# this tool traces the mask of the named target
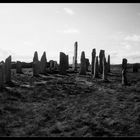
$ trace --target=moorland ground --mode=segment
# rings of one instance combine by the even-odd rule
[[[104,82],[100,79],[102,78],[94,79],[91,78],[90,72],[88,72],[86,76],[81,76],[77,73],[69,73],[63,76],[58,74],[39,75],[41,77],[32,77],[32,69],[23,69],[24,74],[16,74],[12,69],[12,80],[18,84],[12,87],[8,87],[4,90],[0,92],[0,136],[33,136],[64,137],[81,137],[104,136],[140,136],[140,72],[134,74],[130,68],[128,71],[128,80],[130,84],[129,86],[121,86],[121,68],[116,66],[111,67],[111,71],[108,75],[109,82]]]

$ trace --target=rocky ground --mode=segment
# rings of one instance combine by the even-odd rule
[[[24,71],[25,74],[18,74],[12,73],[12,79],[17,85],[13,87],[8,87],[4,90],[0,92],[0,136],[37,136],[60,137],[81,137],[104,136],[140,136],[140,73],[132,73],[130,69],[128,76],[128,80],[131,84],[125,87],[121,85],[121,74],[119,69],[112,69],[112,73],[108,75],[109,82],[106,83],[101,80],[101,78],[96,79],[92,79],[90,73],[85,76],[80,76],[77,74],[72,73],[65,76],[62,76],[58,74],[48,74],[48,76],[42,75],[36,78],[31,76],[32,70],[26,68]]]

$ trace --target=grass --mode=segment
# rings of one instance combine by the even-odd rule
[[[128,76],[128,80],[132,85],[124,87],[121,84],[121,76],[119,68],[112,68],[112,73],[108,74],[109,83],[103,82],[100,78],[92,80],[90,75],[82,76],[77,75],[79,74],[72,74],[72,73],[67,76],[63,76],[56,74],[51,74],[47,76],[36,78],[32,78],[33,85],[30,84],[32,73],[31,69],[24,69],[24,74],[12,74],[12,79],[18,82],[19,86],[15,87],[11,87],[10,90],[5,90],[1,92],[0,97],[0,136],[39,136],[56,137],[54,136],[63,137],[80,137],[107,136],[140,136],[140,91],[140,73],[132,73],[132,69],[129,69]],[[29,85],[29,87],[20,86],[24,84],[25,85]],[[36,84],[36,82],[42,82],[42,84]]]

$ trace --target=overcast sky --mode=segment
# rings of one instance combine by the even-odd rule
[[[129,63],[140,62],[140,4],[138,3],[135,4],[131,3],[118,3],[113,4],[109,3],[82,3],[66,3],[68,4],[62,3],[23,3],[16,3],[6,4],[0,3],[0,60],[4,59],[10,55],[12,55],[12,60],[15,61],[19,60],[21,61],[32,62],[34,52],[38,50],[39,60],[45,50],[46,52],[48,62],[51,59],[59,61],[59,52],[63,52],[69,55],[69,60],[71,64],[74,51],[74,42],[78,40],[78,62],[80,62],[80,56],[82,51],[85,51],[85,55],[91,61],[91,53],[93,48],[95,48],[98,56],[100,49],[104,49],[107,57],[109,53],[111,56],[111,62],[112,64],[116,63],[117,64],[122,62],[122,58],[127,58]]]

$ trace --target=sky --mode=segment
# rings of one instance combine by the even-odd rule
[[[128,63],[140,63],[140,3],[0,3],[0,61],[4,60],[10,55],[12,55],[12,61],[17,61],[32,62],[34,53],[36,51],[38,51],[39,60],[45,50],[46,52],[47,61],[51,60],[55,60],[59,62],[59,56],[60,52],[64,52],[67,55],[69,55],[69,62],[72,63],[72,58],[74,54],[74,42],[77,41],[78,43],[78,64],[80,61],[81,52],[85,50],[85,55],[91,63],[91,57],[92,49],[96,48],[96,55],[99,55],[99,51],[102,49],[105,50],[106,58],[110,53],[111,60],[111,64],[120,64],[123,58],[127,58]]]

